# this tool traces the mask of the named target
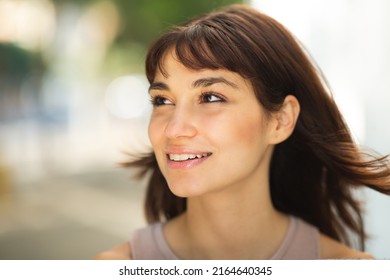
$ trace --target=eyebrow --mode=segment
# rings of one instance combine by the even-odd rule
[[[162,82],[152,82],[149,87],[148,91],[150,92],[152,90],[169,90],[169,89],[168,85]]]
[[[238,88],[238,86],[234,83],[222,77],[210,77],[206,78],[202,78],[197,80],[192,83],[192,87],[196,88],[201,87],[207,87],[217,83],[223,83],[229,86],[234,88]]]
[[[213,84],[222,83],[234,88],[238,88],[238,86],[234,83],[222,77],[209,77],[205,78],[201,78],[193,82],[192,85],[193,88],[206,87],[213,85]],[[165,83],[161,82],[152,82],[149,88],[149,91],[154,90],[169,90],[169,86]]]

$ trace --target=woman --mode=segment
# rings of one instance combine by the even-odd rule
[[[149,135],[154,152],[124,165],[131,167],[142,167],[141,175],[151,174],[145,205],[147,220],[151,225],[136,232],[131,241],[98,256],[102,259],[267,259],[372,258],[368,254],[352,249],[350,238],[352,232],[356,235],[363,251],[365,236],[360,205],[352,195],[353,188],[364,185],[386,194],[390,193],[390,172],[387,157],[378,158],[360,151],[352,139],[349,131],[319,72],[313,65],[304,50],[284,27],[273,19],[249,7],[234,5],[217,12],[208,14],[173,29],[160,37],[149,50],[146,61],[146,74],[150,84],[149,93],[154,107],[149,126]]]

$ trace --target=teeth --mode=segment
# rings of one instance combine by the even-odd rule
[[[200,158],[208,156],[208,153],[204,153],[202,154],[168,154],[169,159],[175,161],[183,161],[191,159]]]

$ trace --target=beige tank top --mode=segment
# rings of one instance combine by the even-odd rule
[[[296,259],[300,260],[319,259],[320,255],[319,240],[319,232],[317,228],[294,216],[290,216],[288,229],[284,238],[280,246],[273,255],[271,259],[276,260],[291,260]],[[131,240],[130,241],[130,245],[132,249],[132,258],[138,260],[178,260],[178,258],[170,248],[163,234],[163,223],[156,223],[146,227],[135,231]]]

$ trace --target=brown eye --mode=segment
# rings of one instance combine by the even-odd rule
[[[200,102],[203,103],[208,103],[221,102],[225,102],[225,100],[221,97],[218,95],[214,93],[204,93],[201,95]]]
[[[170,100],[162,96],[156,96],[151,99],[151,102],[153,106],[172,105],[173,104]]]

